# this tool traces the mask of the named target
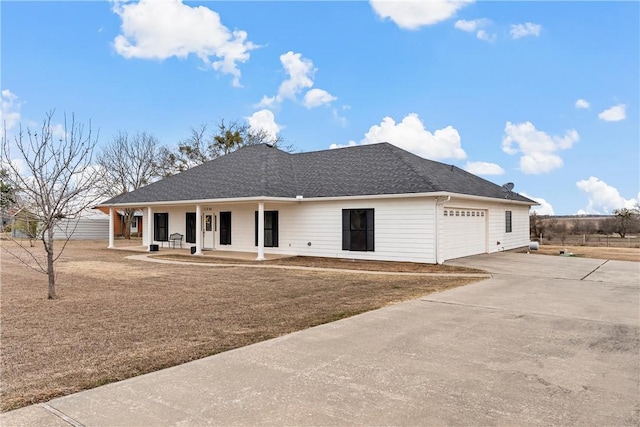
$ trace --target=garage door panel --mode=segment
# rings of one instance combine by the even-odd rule
[[[487,234],[486,215],[486,211],[475,209],[465,209],[445,207],[446,214],[444,218],[444,241],[445,259],[451,259],[483,253],[486,253],[486,238]]]

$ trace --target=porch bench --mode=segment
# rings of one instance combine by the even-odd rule
[[[183,235],[179,233],[171,233],[169,237],[169,243],[170,247],[175,248],[176,243],[179,243],[181,249],[182,245]]]

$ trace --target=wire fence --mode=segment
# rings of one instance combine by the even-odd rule
[[[571,246],[615,247],[630,248],[640,248],[640,237],[635,235],[627,235],[623,238],[618,235],[588,234],[566,234],[558,233],[545,236],[539,239],[531,239],[540,241],[543,244],[559,244]]]

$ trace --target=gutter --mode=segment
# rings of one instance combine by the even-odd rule
[[[99,204],[95,207],[129,207],[152,206],[170,206],[225,203],[275,202],[283,203],[304,202],[332,201],[353,200],[384,199],[434,197],[437,199],[441,197],[449,197],[444,203],[450,200],[452,196],[456,198],[497,203],[513,204],[531,206],[539,206],[540,204],[533,201],[529,202],[480,196],[475,196],[463,194],[443,192],[432,192],[430,193],[379,194],[366,195],[346,196],[318,197],[305,197],[302,195],[297,195],[293,197],[277,197],[257,196],[233,198],[207,199],[189,200],[144,202],[146,201],[105,204]]]
[[[439,257],[439,235],[440,237],[439,228],[439,220],[438,222],[439,214],[439,207],[451,200],[451,196],[447,195],[445,199],[439,202],[440,197],[436,197],[435,204],[435,232],[434,230],[435,235],[434,244],[435,258],[436,264],[440,264],[445,261],[440,262]]]

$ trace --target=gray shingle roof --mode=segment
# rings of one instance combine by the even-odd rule
[[[138,203],[256,197],[279,197],[294,198],[300,194],[306,198],[325,197],[444,192],[504,199],[505,195],[502,187],[467,172],[457,167],[422,158],[387,143],[380,143],[329,150],[291,154],[266,145],[247,146],[236,151],[178,174],[108,200],[102,204]],[[531,200],[514,193],[508,199],[536,204]]]

